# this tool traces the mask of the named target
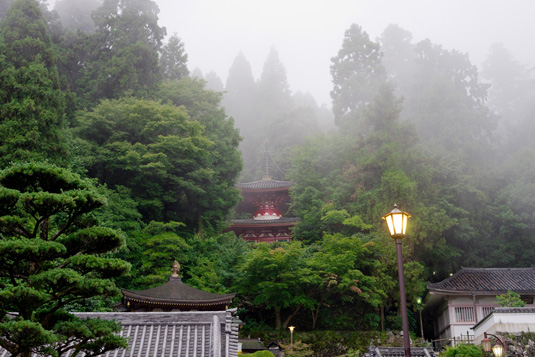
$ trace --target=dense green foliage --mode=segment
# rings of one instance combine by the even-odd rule
[[[78,123],[77,134],[87,142],[85,150],[89,151],[86,165],[89,175],[98,178],[112,187],[119,185],[130,188],[145,222],[182,219],[195,222],[202,213],[195,209],[196,197],[201,195],[211,175],[211,171],[207,164],[208,152],[213,144],[202,135],[202,128],[199,123],[189,121],[185,111],[175,106],[131,98],[125,98],[118,100],[104,101],[91,111],[80,112],[77,116]]]
[[[440,356],[448,357],[463,356],[476,357],[480,357],[484,355],[484,351],[480,348],[482,347],[470,344],[461,344],[456,347],[448,346],[445,351],[440,354]]]
[[[86,351],[90,355],[124,346],[126,341],[112,333],[119,331],[119,327],[113,322],[94,319],[81,320],[66,311],[67,305],[96,296],[100,298],[118,296],[119,290],[108,279],[127,273],[130,264],[118,259],[105,257],[104,253],[120,248],[124,242],[114,230],[98,226],[91,220],[83,219],[89,213],[105,204],[106,199],[97,193],[91,181],[49,164],[15,164],[0,172],[0,251],[3,258],[0,265],[0,345],[13,355],[30,356],[31,352],[51,354],[71,350]]]
[[[34,159],[42,160],[46,159],[57,162],[66,156],[65,140],[61,133],[64,123],[64,96],[60,89],[57,69],[55,63],[55,55],[45,21],[38,5],[34,0],[19,0],[14,2],[0,28],[0,138],[0,168],[12,161]]]
[[[148,95],[157,85],[161,77],[158,64],[158,56],[166,30],[158,25],[158,16],[159,10],[155,2],[148,0],[105,0],[102,5],[95,10],[92,16],[96,26],[96,33],[87,39],[87,51],[89,58],[87,64],[83,69],[83,74],[80,80],[80,94],[88,103],[96,104],[100,98],[115,99],[130,93],[142,96]]]

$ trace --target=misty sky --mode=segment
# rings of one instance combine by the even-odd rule
[[[260,76],[264,62],[272,45],[277,49],[281,61],[285,66],[289,83],[292,91],[310,92],[320,104],[324,103],[330,107],[329,93],[331,89],[330,60],[341,47],[344,31],[353,23],[359,24],[374,41],[390,23],[394,23],[412,33],[415,42],[428,38],[434,43],[441,44],[447,49],[456,49],[462,52],[469,52],[472,63],[480,66],[493,42],[503,42],[520,63],[535,65],[535,48],[532,43],[535,32],[535,0],[372,0],[268,0],[155,0],[160,8],[160,25],[165,26],[169,35],[176,32],[183,39],[189,58],[188,67],[192,70],[198,67],[205,74],[214,70],[225,83],[230,66],[237,54],[242,51],[251,64],[256,78]]]

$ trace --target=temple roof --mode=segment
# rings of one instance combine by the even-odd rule
[[[206,303],[229,302],[234,298],[235,294],[219,294],[207,292],[190,286],[182,282],[180,277],[175,277],[171,276],[168,282],[162,285],[149,289],[136,291],[122,290],[125,297],[154,302],[169,303]]]
[[[205,291],[192,287],[182,282],[181,278],[178,275],[180,265],[176,261],[173,265],[172,274],[167,283],[156,287],[144,290],[133,291],[122,289],[125,302],[131,301],[137,304],[149,304],[153,307],[159,307],[155,305],[164,305],[169,308],[174,306],[182,308],[185,306],[194,307],[216,305],[229,305],[236,294],[218,294]]]
[[[242,219],[232,220],[232,224],[233,226],[238,225],[278,225],[276,224],[285,225],[290,225],[295,223],[300,220],[298,219],[300,218],[286,218],[282,217],[282,218],[270,220],[256,220],[252,218],[250,219]]]
[[[240,183],[236,184],[236,187],[245,190],[256,190],[277,189],[287,189],[293,185],[293,182],[288,181],[284,181],[274,180],[269,179],[267,180],[263,180],[245,183]]]
[[[428,283],[427,287],[431,293],[443,293],[458,294],[472,292],[484,295],[487,294],[499,294],[507,292],[509,290],[520,294],[525,293],[535,293],[535,268],[463,268],[453,275],[437,283]]]
[[[227,311],[191,312],[133,312],[73,313],[82,319],[88,318],[110,320],[112,319],[121,324],[122,330],[118,335],[127,338],[128,347],[106,352],[102,356],[109,357],[140,356],[144,357],[163,356],[238,356],[238,334],[239,326],[236,320],[236,308]],[[12,356],[0,346],[0,357],[7,357]],[[74,355],[75,350],[71,349],[62,356],[69,357]],[[76,356],[86,356],[85,352],[81,352]],[[35,353],[31,357],[43,356]]]

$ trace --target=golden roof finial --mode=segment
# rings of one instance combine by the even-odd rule
[[[176,277],[180,276],[178,274],[180,270],[180,264],[175,260],[172,266],[171,273],[172,271],[172,277]]]

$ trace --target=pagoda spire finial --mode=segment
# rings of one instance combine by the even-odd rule
[[[179,277],[178,272],[179,274],[180,268],[180,264],[175,260],[172,266],[171,273],[172,271],[172,277]]]
[[[264,159],[264,175],[263,180],[271,180],[270,169],[270,156],[268,146],[269,148],[269,143],[268,139],[265,140]]]

